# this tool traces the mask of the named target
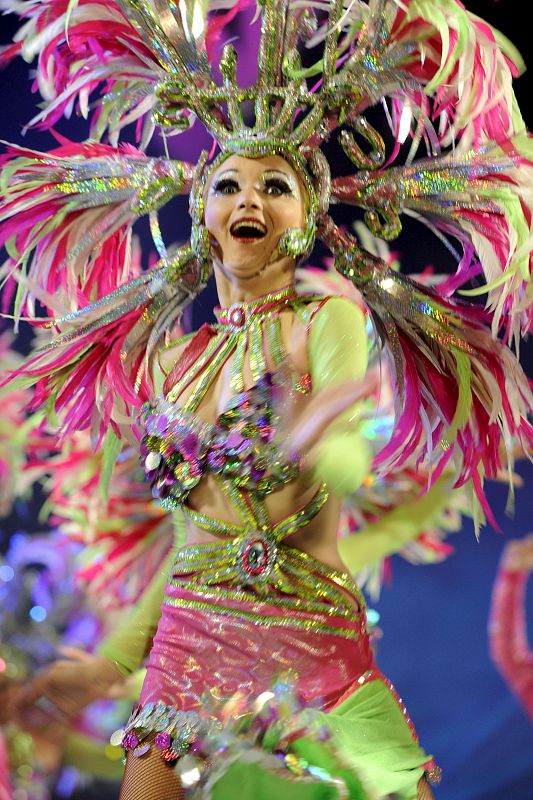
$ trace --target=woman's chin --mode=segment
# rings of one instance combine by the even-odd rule
[[[243,257],[236,259],[224,260],[222,267],[222,271],[228,278],[232,277],[238,279],[246,280],[255,277],[260,274],[266,269],[268,262],[268,256],[257,257],[257,255],[251,253]]]

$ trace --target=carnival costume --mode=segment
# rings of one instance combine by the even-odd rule
[[[118,738],[133,759],[156,751],[179,771],[183,786],[196,796],[229,797],[237,790],[251,797],[350,797],[394,795],[412,799],[427,762],[390,687],[376,668],[368,642],[363,598],[351,578],[292,546],[289,539],[326,509],[330,492],[354,492],[369,472],[370,454],[353,411],[335,422],[321,442],[313,473],[316,493],[282,520],[270,518],[269,499],[301,477],[300,459],[281,445],[283,396],[308,393],[363,377],[368,355],[363,313],[347,300],[296,295],[293,286],[218,312],[217,322],[196,332],[162,382],[157,357],[187,303],[203,288],[211,272],[210,241],[203,217],[205,183],[228,156],[282,156],[302,181],[306,200],[305,226],[285,231],[277,246],[278,255],[304,260],[318,236],[332,251],[337,269],[360,290],[394,377],[396,422],[390,440],[373,459],[372,469],[385,475],[410,460],[427,462],[427,490],[449,469],[457,486],[471,483],[477,523],[488,513],[482,482],[500,469],[502,438],[512,467],[512,441],[529,450],[533,433],[528,421],[533,395],[516,359],[496,333],[512,344],[530,327],[531,145],[509,84],[518,56],[504,39],[455,0],[340,2],[262,1],[257,81],[246,89],[238,86],[236,48],[224,46],[218,83],[211,69],[223,29],[250,2],[185,3],[139,0],[1,3],[28,19],[3,59],[39,56],[37,81],[46,105],[33,122],[48,126],[75,106],[88,115],[90,94],[104,90],[92,119],[92,139],[108,135],[109,143],[64,144],[47,155],[12,146],[5,160],[1,237],[11,255],[2,272],[16,290],[15,317],[35,317],[35,301],[47,307],[55,336],[13,376],[36,383],[32,407],[47,406],[57,414],[62,437],[88,427],[110,466],[121,448],[119,425],[135,416],[147,478],[165,508],[178,508],[213,541],[181,547],[174,560],[139,706]],[[360,206],[371,232],[388,240],[400,234],[402,213],[423,221],[456,253],[452,238],[462,250],[457,272],[432,289],[399,274],[335,224],[327,209],[332,201]],[[197,121],[204,124],[221,151],[211,164],[204,153],[197,166],[143,154],[156,126],[173,136]],[[166,251],[155,213],[171,196],[191,191],[192,239],[184,248]],[[148,213],[160,259],[155,268],[133,275],[129,255],[131,224]],[[308,372],[299,374],[287,364],[280,319],[289,312],[307,325]],[[225,364],[231,364],[232,399],[212,424],[201,418],[202,402]],[[213,480],[226,499],[233,519],[216,519],[190,503],[191,492],[204,480]],[[358,171],[333,180],[320,144],[335,139]],[[365,114],[383,99],[393,134],[391,153]],[[487,284],[463,291],[489,295],[486,309],[454,300],[453,292],[484,277]],[[142,149],[117,145],[122,128],[136,121]],[[299,47],[323,46],[316,63],[303,64]],[[404,166],[394,165],[409,135],[412,142]],[[423,144],[429,156],[416,159]]]

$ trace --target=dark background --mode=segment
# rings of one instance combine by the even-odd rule
[[[478,544],[468,521],[461,533],[452,537],[456,553],[443,564],[420,568],[394,558],[392,582],[384,588],[380,601],[372,605],[379,611],[384,636],[379,645],[379,660],[382,670],[394,681],[415,720],[422,745],[436,757],[444,772],[442,784],[435,792],[438,800],[533,800],[533,726],[509,692],[489,659],[486,631],[490,594],[503,543],[533,530],[531,521],[533,474],[532,465],[522,462],[518,468],[526,484],[517,494],[515,517],[505,517],[506,489],[499,485],[489,486],[488,496],[504,534],[485,529]],[[35,96],[31,96],[27,65],[17,62],[0,74],[1,139],[20,143],[24,123],[35,113]],[[524,17],[529,4],[515,0],[469,0],[467,7],[499,28],[519,47],[526,62],[533,63],[529,28]],[[409,226],[394,247],[410,270],[416,271],[430,262],[443,271],[450,267],[447,255],[435,240],[417,227]],[[179,201],[163,213],[163,229],[169,241],[187,239],[188,223],[185,201]],[[23,513],[21,507],[8,521],[2,521],[0,548],[17,529],[36,530],[33,508]],[[528,72],[516,82],[516,93],[529,128],[533,127],[532,78]],[[193,310],[193,325],[209,318],[215,297],[211,290],[203,294]],[[87,136],[86,124],[80,119],[59,124],[57,129],[76,141]],[[23,140],[26,145],[44,150],[54,145],[50,134],[31,132]],[[17,26],[11,18],[0,18],[2,44],[9,42]],[[191,161],[202,145],[195,129],[187,144]],[[523,346],[522,359],[528,374],[533,374],[531,345]],[[28,341],[24,332],[20,339],[21,350],[27,349]],[[533,610],[533,591],[529,588],[528,608]],[[93,794],[104,798],[102,786]],[[314,254],[314,262],[318,264],[320,253]],[[158,153],[157,140],[151,150]]]

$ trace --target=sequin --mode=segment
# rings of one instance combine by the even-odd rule
[[[172,738],[169,732],[165,731],[166,732],[161,732],[157,734],[154,740],[154,744],[158,749],[165,750],[169,748],[172,742]]]

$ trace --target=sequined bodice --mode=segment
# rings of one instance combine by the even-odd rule
[[[279,376],[267,372],[254,386],[238,394],[231,399],[214,424],[207,423],[191,412],[162,397],[154,404],[147,404],[142,408],[141,423],[144,433],[141,443],[141,456],[144,460],[145,470],[154,492],[164,506],[171,509],[186,502],[190,492],[208,472],[233,482],[237,488],[255,492],[261,498],[298,476],[297,466],[279,455],[279,444],[275,440],[280,415],[276,408],[276,401],[283,390]]]
[[[142,431],[141,456],[155,495],[169,510],[180,506],[193,525],[217,537],[213,542],[189,545],[181,549],[175,567],[174,580],[185,591],[194,590],[211,608],[220,608],[220,601],[244,590],[282,600],[283,608],[296,610],[302,599],[316,593],[317,574],[322,581],[319,606],[340,608],[345,615],[353,614],[354,602],[346,598],[346,591],[356,598],[356,606],[363,607],[364,602],[350,576],[322,564],[307,554],[289,546],[285,540],[316,517],[328,499],[326,485],[320,486],[311,500],[285,518],[272,524],[264,499],[298,476],[298,466],[284,455],[278,432],[281,422],[283,396],[292,391],[307,393],[311,387],[309,375],[295,376],[287,373],[287,359],[281,343],[279,312],[254,316],[233,307],[222,325],[208,326],[197,333],[180,357],[182,365],[170,373],[162,397],[143,407],[140,419]],[[214,476],[224,496],[230,501],[239,522],[232,523],[214,518],[192,508],[186,503],[191,491],[208,474]],[[198,407],[224,364],[233,355],[231,386],[236,392],[213,425],[198,417]],[[245,388],[242,368],[247,353],[254,386]],[[193,389],[182,406],[177,403],[188,386]],[[275,369],[266,369],[267,360]]]

